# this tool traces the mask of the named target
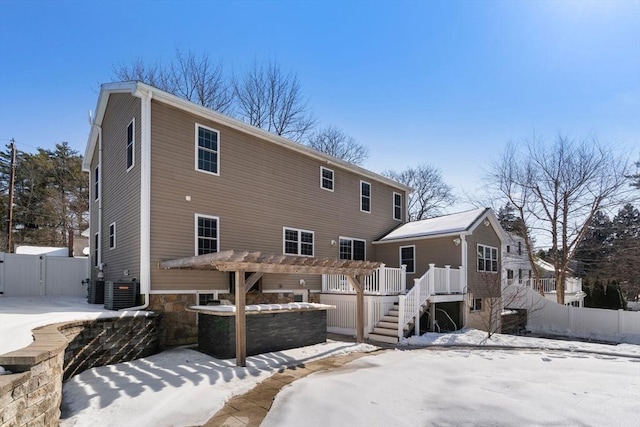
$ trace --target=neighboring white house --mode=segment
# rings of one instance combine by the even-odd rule
[[[16,254],[29,255],[42,255],[53,256],[68,257],[68,248],[64,247],[54,247],[32,246],[24,245],[22,246],[18,246],[14,249]]]

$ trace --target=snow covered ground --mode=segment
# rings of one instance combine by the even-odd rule
[[[449,334],[428,334],[403,340],[403,349],[364,357],[337,369],[313,374],[282,389],[263,424],[267,426],[336,426],[483,425],[594,425],[637,426],[640,418],[640,346],[631,344],[609,345],[511,336],[497,334],[487,341],[485,333],[473,329]],[[282,368],[336,354],[376,349],[369,345],[330,341],[319,345],[249,357],[246,368],[235,367],[235,360],[220,360],[187,348],[178,348],[136,361],[87,370],[63,385],[63,426],[185,426],[202,424],[220,409],[229,398],[247,391]],[[87,304],[80,299],[48,301],[36,298],[25,306],[10,298],[0,298],[0,353],[27,345],[31,340],[30,328],[66,320],[123,314]]]
[[[108,317],[114,317],[138,315],[145,315],[146,312],[126,311],[113,311],[104,309],[103,305],[88,304],[86,298],[80,297],[4,297],[0,298],[0,354],[2,354],[25,347],[33,341],[31,330],[37,327],[55,323],[76,320],[84,320]]]

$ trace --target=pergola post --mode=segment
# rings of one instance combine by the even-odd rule
[[[347,275],[346,277],[348,281],[351,285],[356,291],[356,343],[364,343],[364,288],[362,282],[362,276],[355,276]]]
[[[245,272],[241,270],[235,270],[235,297],[236,317],[235,321],[236,365],[239,367],[246,367],[246,327],[245,304]]]

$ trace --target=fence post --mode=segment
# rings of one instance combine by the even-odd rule
[[[435,265],[436,264],[433,263],[429,264],[429,270],[430,274],[428,274],[428,283],[429,289],[428,293],[431,294],[435,294]]]
[[[450,286],[450,265],[445,265],[445,281],[447,295],[451,293]]]
[[[420,280],[416,281],[414,286],[418,287],[415,291],[416,293],[416,297],[415,299],[416,303],[414,308],[415,312],[414,331],[414,335],[416,336],[420,336],[420,309],[421,305],[420,290]]]
[[[46,268],[47,256],[45,255],[41,255],[37,258],[39,258],[40,266],[40,279],[39,281],[40,287],[39,291],[41,296],[46,295]]]
[[[405,337],[403,331],[404,327],[404,320],[405,304],[406,296],[404,295],[399,295],[399,301],[398,328],[398,339],[400,340]]]
[[[405,292],[406,294],[406,268],[407,266],[403,264],[402,266],[401,264],[401,279],[400,277],[401,283],[401,287],[400,292],[404,294]]]
[[[328,275],[324,274],[322,276],[322,291],[323,293],[327,292],[327,276]]]
[[[387,288],[386,272],[386,268],[385,264],[381,264],[381,265],[378,270],[378,292],[382,295],[388,295]]]
[[[624,310],[622,309],[618,309],[618,332],[619,334],[623,334],[624,332]]]
[[[374,325],[373,317],[374,317],[374,306],[373,302],[374,298],[370,296],[367,296],[367,309],[367,324],[365,329],[367,333],[367,335],[372,332]]]

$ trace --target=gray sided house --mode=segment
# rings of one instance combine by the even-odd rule
[[[386,245],[373,245],[374,241],[405,222],[408,187],[376,174],[138,82],[122,82],[102,85],[84,159],[84,170],[90,173],[90,245],[93,280],[101,272],[108,281],[134,281],[140,284],[141,307],[163,312],[164,335],[161,339],[163,344],[193,343],[196,337],[195,314],[185,311],[186,307],[208,299],[232,297],[234,277],[229,272],[160,268],[164,261],[226,251],[242,251],[348,260],[379,260],[378,251],[387,252]],[[318,301],[323,282],[322,275],[264,274],[247,295],[247,302],[281,302],[297,299]]]

